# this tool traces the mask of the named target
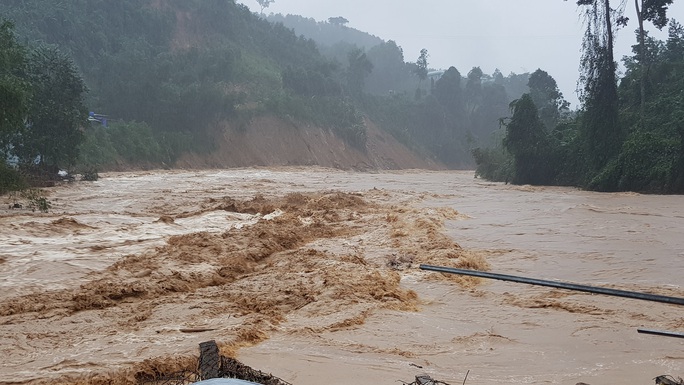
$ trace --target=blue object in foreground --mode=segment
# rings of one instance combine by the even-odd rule
[[[238,379],[222,378],[215,378],[193,383],[192,385],[262,385],[257,383]]]

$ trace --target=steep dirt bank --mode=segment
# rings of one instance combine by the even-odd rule
[[[365,151],[353,147],[327,129],[304,124],[298,124],[271,117],[261,117],[253,120],[247,128],[242,130],[227,127],[217,143],[218,149],[210,154],[191,153],[182,157],[175,165],[181,168],[225,168],[255,166],[308,166],[315,165],[343,169],[366,170],[425,169],[434,170],[446,169],[444,165],[420,156],[399,142],[391,135],[380,129],[370,121],[366,120],[368,139]]]

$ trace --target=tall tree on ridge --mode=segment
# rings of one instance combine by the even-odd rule
[[[583,44],[583,53],[580,66],[581,75],[580,80],[583,84],[583,89],[579,97],[584,105],[583,123],[581,127],[585,149],[589,158],[589,165],[594,171],[598,171],[613,157],[619,152],[622,140],[621,133],[618,123],[618,100],[616,76],[616,64],[614,60],[613,47],[614,38],[613,25],[616,15],[622,15],[622,10],[611,9],[609,0],[578,0],[577,4],[585,7],[584,16],[586,28]]]
[[[559,122],[562,109],[568,108],[569,103],[563,99],[563,94],[559,91],[556,80],[545,71],[538,69],[529,76],[528,86],[530,90],[530,95],[535,105],[538,109],[540,119],[548,131],[553,130]]]
[[[330,17],[328,20],[329,23],[334,25],[343,26],[344,26],[349,23],[349,20],[341,16],[337,16],[339,17]]]
[[[514,159],[513,184],[540,184],[549,183],[552,178],[552,171],[550,165],[550,148],[547,133],[542,122],[539,118],[537,108],[529,94],[523,94],[520,99],[513,101],[510,105],[513,114],[511,119],[505,124],[506,130],[506,135],[503,142],[504,147],[510,152]]]
[[[259,5],[260,5],[261,9],[260,13],[263,15],[263,13],[264,9],[269,7],[270,5],[271,4],[275,2],[275,0],[256,0]]]
[[[427,79],[428,71],[428,63],[427,59],[429,56],[427,48],[421,49],[419,57],[416,62],[416,66],[415,73],[419,79],[419,87],[417,91],[421,90],[420,89],[420,85],[423,81]]]

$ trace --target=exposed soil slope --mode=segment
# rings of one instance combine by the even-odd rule
[[[380,129],[370,121],[366,120],[368,138],[365,151],[351,146],[328,129],[302,124],[297,124],[270,117],[262,117],[253,120],[247,128],[242,130],[227,127],[217,143],[218,149],[208,154],[188,153],[178,161],[176,166],[186,168],[266,166],[306,166],[315,165],[343,169],[368,170],[424,169],[446,169],[444,165],[422,157],[399,142],[390,134]]]

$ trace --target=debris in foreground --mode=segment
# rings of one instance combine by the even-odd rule
[[[676,379],[672,376],[668,375],[661,375],[656,377],[655,378],[655,384],[658,385],[684,385],[684,381],[681,377]]]
[[[244,380],[264,385],[293,385],[279,378],[252,368],[244,364],[233,358],[227,357],[220,355],[216,341],[212,340],[200,343],[200,356],[198,362],[198,366],[196,371],[184,371],[168,374],[161,374],[154,376],[146,376],[138,379],[138,384],[145,385],[189,385],[202,380],[217,378],[227,378]]]
[[[280,385],[293,385],[277,377],[252,368],[233,358],[221,356],[215,340],[200,343],[200,356],[198,360],[198,365],[195,371],[186,370],[169,374],[159,373],[155,375],[147,375],[137,378],[137,383],[141,385],[190,385],[212,379],[232,379],[243,380],[249,382],[239,382],[239,384]],[[451,385],[445,382],[437,380],[426,374],[422,374],[415,377],[414,381],[409,383],[399,380],[405,385]],[[661,375],[654,378],[656,385],[684,385],[684,379],[666,375]],[[465,384],[468,376],[469,370],[462,384]],[[589,385],[580,381],[577,385]]]
[[[415,381],[410,383],[403,383],[406,385],[450,385],[448,383],[431,378],[429,375],[424,374],[415,377]]]

